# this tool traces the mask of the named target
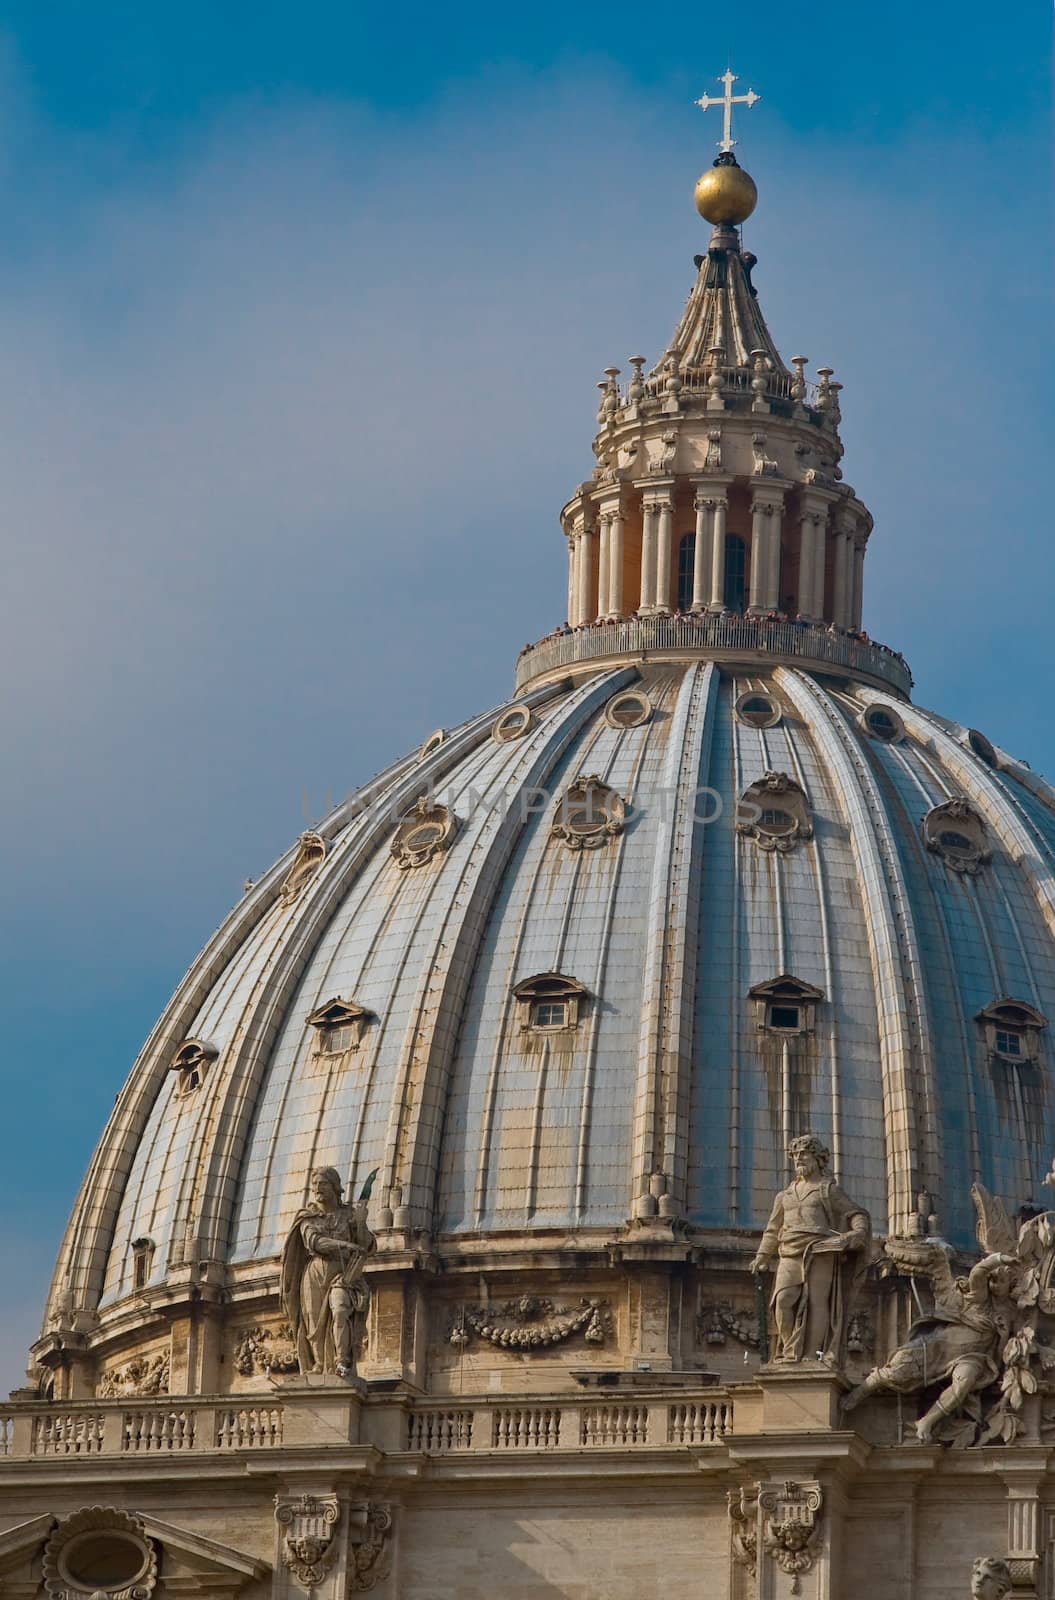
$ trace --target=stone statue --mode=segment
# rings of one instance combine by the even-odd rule
[[[897,1269],[913,1277],[928,1277],[933,1288],[933,1312],[913,1323],[908,1338],[883,1365],[874,1369],[843,1401],[844,1412],[851,1410],[870,1394],[885,1391],[908,1394],[942,1381],[946,1385],[916,1426],[919,1441],[929,1444],[940,1425],[958,1417],[968,1397],[999,1377],[998,1353],[1008,1332],[1006,1311],[1010,1286],[1008,1269],[1015,1265],[1015,1257],[1003,1252],[990,1253],[974,1266],[966,1278],[952,1278],[949,1248],[940,1239],[887,1239],[884,1253]]]
[[[980,1557],[973,1563],[971,1585],[971,1600],[1003,1600],[1013,1587],[1012,1576],[1007,1562],[998,1557]]]
[[[334,1373],[340,1377],[354,1377],[357,1337],[364,1320],[370,1294],[363,1279],[366,1258],[376,1247],[376,1239],[367,1224],[366,1215],[372,1179],[368,1179],[358,1203],[343,1204],[343,1187],[337,1170],[325,1166],[312,1173],[313,1202],[297,1214],[283,1247],[280,1298],[291,1328],[301,1374]]]
[[[777,1267],[771,1303],[777,1333],[776,1361],[791,1362],[813,1359],[839,1361],[849,1306],[867,1267],[871,1235],[869,1214],[848,1197],[826,1170],[831,1156],[817,1136],[808,1133],[792,1140],[787,1150],[795,1171],[795,1180],[777,1196],[757,1254],[750,1268],[754,1275],[762,1274],[777,1257]]]

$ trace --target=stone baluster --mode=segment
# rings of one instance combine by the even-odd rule
[[[657,551],[654,605],[657,614],[668,615],[671,608],[671,588],[673,525],[673,501],[669,496],[658,501]]]
[[[711,550],[710,595],[707,608],[710,612],[721,613],[725,608],[725,581],[727,498],[723,495],[713,498],[711,509]]]
[[[695,499],[696,521],[691,610],[697,614],[707,608],[713,563],[713,552],[712,547],[715,500],[705,490],[697,488]]]

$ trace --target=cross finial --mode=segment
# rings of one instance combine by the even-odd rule
[[[724,96],[712,96],[705,94],[694,102],[705,111],[714,106],[721,106],[723,110],[723,135],[718,144],[722,152],[731,152],[736,141],[732,137],[732,109],[734,105],[742,104],[750,108],[762,98],[749,89],[745,95],[735,96],[732,92],[733,84],[739,79],[728,68],[726,72],[719,80],[724,84]]]

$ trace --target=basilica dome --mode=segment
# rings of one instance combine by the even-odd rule
[[[505,1248],[602,1253],[636,1231],[703,1243],[747,1262],[785,1172],[788,1140],[809,1128],[831,1148],[833,1168],[884,1232],[935,1232],[968,1246],[974,1180],[1020,1204],[1034,1192],[1055,1142],[1050,1018],[1055,1012],[1055,791],[983,734],[914,706],[907,664],[862,631],[863,572],[873,519],[841,474],[840,387],[827,367],[808,381],[805,356],[783,361],[758,305],[751,256],[724,215],[712,235],[672,343],[649,372],[639,356],[603,382],[592,470],[561,513],[569,560],[567,622],[520,656],[511,698],[436,733],[305,834],[241,900],[191,967],[133,1067],[92,1161],[59,1257],[39,1360],[74,1342],[102,1350],[169,1306],[204,1298],[274,1298],[281,1246],[320,1166],[336,1168],[356,1194],[376,1170],[369,1206],[380,1261],[500,1259]]]

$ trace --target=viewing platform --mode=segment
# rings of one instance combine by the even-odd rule
[[[905,658],[878,643],[826,625],[736,614],[688,614],[588,624],[556,633],[524,649],[516,664],[516,693],[576,666],[604,667],[624,663],[628,656],[645,661],[683,660],[701,656],[734,666],[768,667],[782,665],[853,676],[857,680],[908,699],[914,680]]]

